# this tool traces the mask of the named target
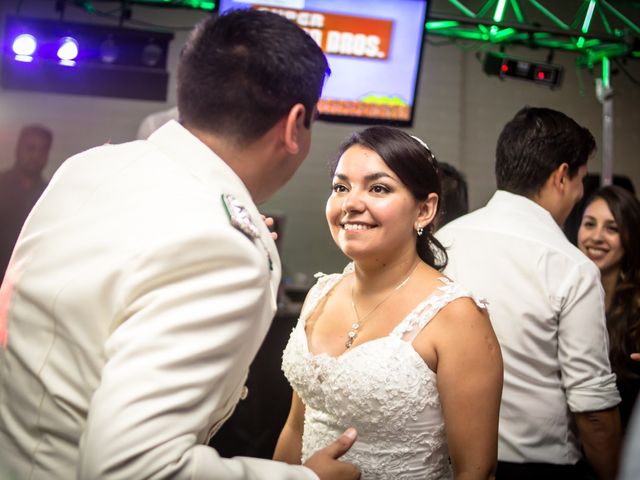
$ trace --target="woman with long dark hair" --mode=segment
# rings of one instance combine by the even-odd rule
[[[578,235],[578,246],[599,267],[605,295],[606,315],[610,346],[610,358],[613,372],[616,373],[618,386],[622,399],[620,409],[623,426],[627,424],[633,405],[640,389],[640,354],[640,273],[640,201],[630,192],[617,186],[606,186],[597,191],[591,198],[584,212]]]

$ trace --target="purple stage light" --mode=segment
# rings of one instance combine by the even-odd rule
[[[79,46],[77,41],[72,37],[66,36],[61,39],[59,47],[57,51],[57,56],[60,60],[66,64],[73,61],[77,58],[79,51]]]
[[[7,16],[3,30],[4,44],[9,47],[0,56],[0,85],[5,89],[151,100],[166,100],[169,75],[167,69],[168,45],[174,35],[169,33],[126,28],[119,26],[89,24],[49,19]],[[25,35],[17,41],[18,36],[29,33],[33,39]],[[15,41],[14,51],[10,50]],[[145,48],[152,44],[155,48]]]
[[[21,34],[16,36],[12,44],[12,49],[15,54],[22,57],[29,56],[33,55],[37,47],[37,43],[36,39],[33,35],[29,34]]]

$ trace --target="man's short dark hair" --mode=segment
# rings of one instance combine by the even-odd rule
[[[325,78],[330,72],[327,61],[321,49],[310,36],[294,23],[279,15],[264,11],[242,9],[233,10],[218,17],[205,20],[196,27],[182,53],[178,70],[178,103],[181,119],[186,125],[225,136],[239,143],[251,143],[269,130],[297,103],[303,104],[306,110],[305,127],[309,128],[316,103],[320,97]]]
[[[506,124],[498,139],[496,153],[495,175],[498,189],[529,197],[538,192],[554,170],[564,163],[568,164],[569,177],[573,178],[581,166],[586,164],[596,146],[594,138],[588,129],[577,124],[573,119],[562,113],[551,109],[531,107],[527,106],[519,111],[511,121]]]

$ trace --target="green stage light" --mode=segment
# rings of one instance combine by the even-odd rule
[[[428,21],[425,25],[426,31],[431,31],[449,28],[455,27],[459,26],[459,22],[455,21]]]
[[[503,18],[505,9],[506,1],[507,0],[499,0],[493,17],[493,21],[497,23],[501,22]]]
[[[201,10],[210,11],[215,11],[218,7],[218,2],[215,0],[127,0],[126,4],[133,5],[134,4],[153,7],[161,7],[180,8]],[[84,0],[74,0],[79,4],[85,7],[94,3],[102,1],[103,0],[93,0],[93,2],[88,2]]]

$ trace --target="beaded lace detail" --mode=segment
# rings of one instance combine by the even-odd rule
[[[442,286],[422,302],[394,328],[390,335],[354,346],[338,357],[333,357],[325,353],[315,355],[309,352],[304,328],[306,320],[320,302],[345,274],[352,273],[353,268],[350,263],[342,274],[322,275],[309,294],[305,307],[284,351],[282,368],[287,378],[305,404],[305,416],[302,453],[302,461],[331,442],[351,425],[358,430],[358,440],[342,459],[360,466],[363,480],[376,479],[448,479],[452,478],[440,401],[436,385],[436,377],[410,343],[445,304],[461,297],[474,297],[458,285],[445,278],[441,278]],[[479,306],[484,307],[483,302],[475,301]]]

